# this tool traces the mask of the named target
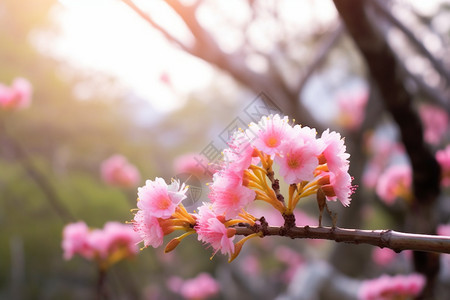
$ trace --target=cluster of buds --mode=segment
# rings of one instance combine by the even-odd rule
[[[138,209],[133,221],[135,230],[140,234],[145,246],[151,245],[155,247],[162,245],[164,236],[178,229],[186,232],[169,242],[165,251],[170,251],[176,247],[182,238],[197,232],[198,240],[211,246],[215,253],[219,252],[229,255],[231,261],[238,255],[244,243],[251,238],[264,236],[263,227],[269,224],[262,218],[258,219],[245,210],[256,201],[262,201],[268,203],[284,217],[286,228],[295,226],[294,210],[301,198],[316,195],[320,210],[319,225],[321,225],[321,217],[327,201],[339,201],[345,206],[350,205],[350,196],[354,190],[349,173],[349,155],[340,134],[327,130],[319,137],[314,129],[290,124],[288,118],[277,115],[264,116],[258,123],[250,123],[248,130],[237,130],[229,143],[229,148],[223,151],[223,162],[213,177],[209,197],[211,202],[205,203],[194,213],[188,213],[181,202],[185,197],[187,187],[174,180],[169,186],[160,177],[153,181],[148,180],[145,186],[138,189]],[[255,232],[234,243],[237,225],[255,228]],[[279,180],[275,178],[275,168],[289,186],[287,200],[281,193]]]
[[[64,252],[64,258],[69,261],[76,253],[86,259],[96,261],[100,269],[106,270],[111,265],[123,259],[134,257],[139,251],[137,244],[139,240],[139,236],[134,231],[131,226],[117,222],[109,222],[105,224],[103,229],[91,229],[82,221],[66,225],[63,231],[62,247]]]

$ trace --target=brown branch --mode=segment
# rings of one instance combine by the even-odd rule
[[[322,239],[354,244],[367,244],[384,248],[389,248],[397,252],[405,250],[410,250],[430,252],[450,253],[450,237],[446,236],[428,235],[420,234],[404,233],[391,230],[365,230],[324,227],[309,226],[299,227],[292,227],[287,229],[284,227],[275,227],[269,226],[262,232],[264,236],[286,236],[295,239]],[[236,234],[246,236],[256,232],[250,227],[236,227]]]
[[[444,64],[440,61],[435,58],[427,49],[424,45],[422,41],[419,40],[411,30],[410,30],[399,20],[385,7],[385,1],[378,1],[375,0],[366,2],[371,5],[375,10],[383,16],[405,34],[406,37],[411,41],[412,45],[418,49],[431,63],[433,66],[440,74],[445,80],[449,85],[450,81],[450,75],[449,70],[446,69]]]

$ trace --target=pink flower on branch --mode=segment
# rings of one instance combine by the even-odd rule
[[[207,204],[202,205],[204,206],[199,207],[199,211],[197,217],[197,223],[195,228],[197,232],[198,236],[198,240],[210,245],[214,250],[214,254],[220,250],[222,254],[228,254],[230,257],[234,250],[234,245],[233,243],[235,230],[227,228],[224,223],[225,223],[225,219],[223,215],[217,215],[214,211],[211,205]]]
[[[169,218],[174,213],[176,208],[186,197],[187,187],[183,184],[180,185],[180,182],[175,180],[168,186],[164,180],[164,179],[157,177],[155,181],[147,180],[145,186],[138,188],[138,198],[139,200],[137,204],[138,208],[146,212],[153,217],[162,218]]]
[[[251,123],[248,130],[246,132],[249,137],[252,141],[252,145],[265,153],[269,155],[274,155],[280,150],[281,146],[285,143],[289,136],[289,131],[293,128],[289,125],[289,121],[287,117],[282,118],[277,114],[275,115],[271,115],[266,117],[262,117],[259,123]]]
[[[309,181],[313,179],[314,175],[314,171],[318,165],[318,159],[317,157],[321,151],[320,145],[316,139],[316,131],[307,127],[301,127],[297,125],[292,130],[293,133],[290,140],[281,147],[281,150],[275,158],[275,162],[280,165],[280,174],[288,184],[292,184],[304,181]]]
[[[186,188],[177,181],[168,186],[160,177],[153,181],[147,180],[145,186],[138,189],[138,210],[133,221],[135,230],[140,234],[145,246],[159,247],[163,242],[164,236],[176,230],[183,230],[187,232],[171,241],[166,245],[166,252],[173,250],[186,235],[196,232],[199,240],[213,248],[214,254],[219,251],[230,256],[230,261],[236,258],[245,242],[251,238],[263,236],[261,229],[269,225],[264,218],[257,219],[245,210],[255,201],[262,201],[271,205],[287,228],[295,226],[295,207],[300,199],[322,192],[324,200],[335,201],[339,199],[344,206],[350,205],[350,196],[355,189],[351,184],[352,179],[348,173],[349,163],[344,141],[338,133],[326,130],[319,139],[315,129],[298,125],[290,125],[287,117],[281,118],[278,114],[262,118],[258,124],[252,123],[246,131],[240,129],[234,133],[227,149],[223,150],[223,161],[213,177],[209,195],[211,202],[200,207],[195,215],[186,212],[181,202],[185,198]],[[254,227],[255,231],[233,244],[237,224]],[[281,194],[280,181],[275,176],[278,171],[289,186],[289,199]],[[323,205],[318,207],[323,211]]]

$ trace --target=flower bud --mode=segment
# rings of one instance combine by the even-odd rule
[[[175,238],[171,240],[166,246],[164,252],[167,253],[172,251],[173,250],[179,245],[180,241],[178,238]]]

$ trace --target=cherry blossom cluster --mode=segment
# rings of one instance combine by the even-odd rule
[[[30,83],[26,78],[18,78],[14,79],[13,83],[9,86],[0,83],[0,109],[7,110],[12,110],[17,109],[26,108],[30,105],[31,101],[32,87]]]
[[[413,299],[420,294],[424,287],[426,282],[425,277],[419,274],[411,274],[409,275],[402,275],[392,276],[384,275],[378,278],[364,281],[359,289],[358,298],[361,300],[382,300],[409,299]]]
[[[123,259],[135,256],[139,251],[137,244],[140,237],[136,234],[131,226],[117,222],[109,222],[105,224],[103,229],[90,229],[84,222],[80,221],[81,222],[71,223],[65,226],[63,233],[62,247],[64,252],[63,256],[67,261],[77,254],[89,260],[95,260],[101,268],[106,269],[111,265]]]
[[[163,237],[176,230],[183,230],[185,233],[169,242],[166,247],[166,252],[175,248],[184,237],[197,232],[198,240],[210,246],[214,251],[229,255],[231,261],[238,255],[244,243],[250,238],[264,236],[261,230],[247,236],[235,243],[236,226],[261,226],[268,223],[262,218],[256,218],[248,210],[255,201],[266,202],[283,216],[286,227],[295,226],[294,210],[301,198],[316,195],[321,214],[327,202],[339,200],[344,206],[349,206],[354,188],[351,184],[352,179],[349,174],[349,155],[340,134],[329,130],[324,131],[319,138],[315,129],[290,124],[289,119],[278,115],[264,116],[258,123],[251,123],[246,130],[237,130],[229,143],[229,147],[223,151],[223,161],[213,177],[213,181],[210,185],[209,202],[199,207],[195,213],[188,213],[181,202],[186,196],[187,187],[175,180],[168,186],[163,179],[147,180],[146,185],[138,189],[137,211],[133,221],[134,227],[141,237],[145,246],[159,247],[163,242]],[[282,196],[280,181],[275,176],[276,170],[288,186],[288,197]]]
[[[140,174],[138,170],[134,165],[130,164],[124,155],[116,154],[103,161],[101,165],[101,176],[104,181],[105,182],[111,185],[125,188],[132,187],[136,187],[140,179]]]

